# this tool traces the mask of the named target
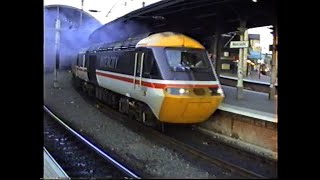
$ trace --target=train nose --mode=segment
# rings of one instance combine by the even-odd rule
[[[205,121],[214,113],[220,104],[223,99],[223,96],[211,96],[197,97],[183,96],[185,97],[179,96],[165,96],[160,113],[159,120],[163,122],[172,123],[197,123]]]

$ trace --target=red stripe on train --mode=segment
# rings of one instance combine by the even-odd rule
[[[141,82],[142,86],[151,87],[149,88],[154,88],[163,89],[167,87],[178,88],[214,88],[218,88],[218,85],[197,85],[179,84],[168,84],[154,83],[143,81]],[[102,76],[106,77],[123,81],[128,82],[133,84],[133,79],[131,78],[124,77],[108,74],[100,72],[96,72],[96,74]],[[139,84],[139,80],[136,79],[136,80],[135,84]]]

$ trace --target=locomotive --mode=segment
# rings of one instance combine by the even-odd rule
[[[216,110],[224,98],[224,94],[214,69],[212,63],[209,59],[206,49],[197,41],[181,33],[169,32],[162,32],[160,33],[148,33],[133,37],[126,40],[112,43],[98,43],[80,52],[76,61],[72,67],[72,73],[75,84],[90,95],[94,96],[99,100],[127,115],[131,118],[140,121],[149,126],[155,126],[160,123],[191,124],[199,123],[207,120]]]

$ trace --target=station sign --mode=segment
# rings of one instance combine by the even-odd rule
[[[230,44],[230,48],[248,48],[249,46],[249,42],[247,41],[231,41]]]

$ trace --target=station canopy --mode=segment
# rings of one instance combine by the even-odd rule
[[[235,32],[240,25],[240,19],[245,19],[247,28],[266,26],[275,24],[276,16],[276,0],[257,0],[257,2],[250,0],[163,0],[158,2],[131,12],[115,20],[100,27],[90,35],[90,39],[94,42],[105,41],[113,41],[116,39],[124,39],[139,34],[150,32],[172,31],[182,33],[197,39],[211,36],[215,34],[218,22],[221,33]]]

